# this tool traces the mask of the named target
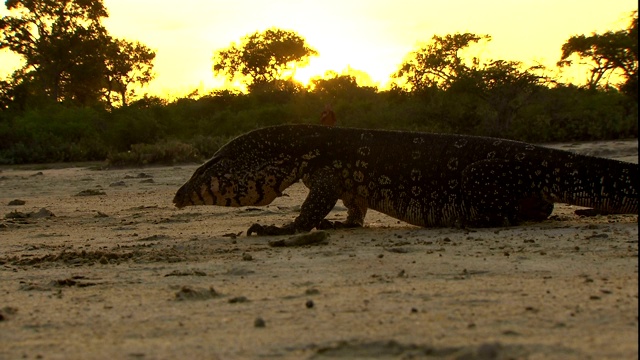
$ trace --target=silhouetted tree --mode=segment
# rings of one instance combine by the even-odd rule
[[[328,100],[343,96],[351,92],[353,92],[359,87],[356,78],[350,75],[339,75],[334,72],[327,72],[328,78],[325,74],[325,78],[315,78],[310,80],[310,87],[312,92],[320,95]]]
[[[141,85],[145,85],[153,79],[153,64],[156,54],[144,45],[138,42],[133,43],[125,40],[114,40],[109,44],[106,61],[106,98],[110,106],[114,100],[118,101],[123,105],[127,105],[129,97],[134,95],[131,85],[135,83]]]
[[[500,135],[509,130],[512,122],[516,119],[518,111],[527,104],[532,96],[541,90],[542,85],[550,81],[547,77],[536,74],[535,71],[544,69],[542,65],[533,66],[522,70],[522,63],[515,61],[495,60],[470,69],[460,78],[452,84],[451,90],[473,93],[485,102],[495,113],[495,121],[490,124],[491,128],[486,131],[491,135]]]
[[[401,86],[411,93],[429,94],[429,97],[434,97],[434,91],[445,91],[450,94],[469,95],[484,102],[493,113],[492,121],[485,124],[490,134],[499,135],[508,130],[518,111],[548,78],[533,73],[544,68],[536,65],[522,71],[522,64],[516,61],[496,60],[484,62],[477,58],[466,61],[462,58],[460,51],[483,40],[490,41],[490,36],[466,33],[443,36],[434,36],[427,46],[411,53],[394,77],[404,82]],[[455,128],[466,131],[478,125],[479,114],[464,114],[464,123],[456,124]],[[473,112],[478,112],[477,105],[468,100],[462,106],[468,107]]]
[[[108,16],[101,0],[89,1],[51,0],[8,0],[5,5],[17,15],[3,17],[0,21],[0,48],[6,48],[22,56],[26,63],[21,73],[33,75],[31,81],[38,89],[55,100],[74,100],[80,103],[86,103],[97,100],[100,96],[104,66],[102,59],[103,48],[107,41],[106,29],[100,24],[100,18]]]
[[[4,110],[8,109],[9,105],[11,103],[12,97],[11,90],[11,85],[9,81],[5,80],[0,80],[0,110]],[[2,119],[0,116],[0,121],[2,121]]]
[[[324,78],[315,78],[311,79],[309,88],[312,93],[319,96],[319,99],[325,104],[337,104],[345,102],[354,103],[360,100],[374,96],[377,92],[377,87],[359,86],[356,77],[351,75],[340,75],[330,71],[326,73]]]
[[[12,86],[27,86],[30,96],[44,96],[55,101],[66,101],[82,105],[93,104],[102,100],[106,93],[112,92],[114,81],[121,86],[117,90],[119,94],[126,94],[128,85],[132,82],[147,83],[150,79],[151,62],[155,55],[144,46],[112,38],[101,23],[102,18],[109,16],[102,0],[7,0],[6,7],[11,11],[11,15],[0,18],[0,49],[8,49],[23,57],[25,65],[13,74]],[[127,100],[122,96],[123,103]]]
[[[588,89],[594,89],[601,85],[603,79],[608,86],[608,79],[614,72],[619,71],[625,79],[624,83],[617,85],[620,90],[637,99],[638,59],[638,20],[637,11],[633,11],[631,22],[627,29],[616,31],[609,31],[602,34],[593,33],[591,36],[581,35],[572,36],[563,44],[561,60],[558,62],[558,66],[569,66],[574,62],[568,59],[575,54],[581,60],[586,61],[581,64],[587,64],[591,67],[587,85]]]
[[[305,63],[310,57],[318,54],[316,50],[310,48],[304,39],[294,32],[275,28],[252,34],[243,38],[240,46],[234,43],[228,48],[215,52],[213,70],[215,74],[226,74],[230,80],[239,79],[245,82],[249,89],[264,84],[283,79],[288,72],[291,77],[297,65]]]
[[[411,53],[393,77],[402,81],[404,81],[409,91],[419,92],[427,88],[434,87],[442,89],[446,89],[450,86],[452,82],[461,77],[464,73],[469,71],[470,67],[465,64],[459,53],[463,49],[468,47],[483,40],[490,41],[491,37],[488,35],[479,35],[468,33],[449,35],[442,37],[435,35],[429,44]],[[473,59],[473,66],[477,66],[477,59]]]

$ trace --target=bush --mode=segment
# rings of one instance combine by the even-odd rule
[[[473,92],[456,92],[434,89],[411,93],[397,89],[381,92],[371,88],[360,88],[350,82],[348,87],[331,92],[310,90],[280,94],[240,94],[225,92],[212,93],[201,98],[183,98],[170,103],[160,99],[147,97],[124,107],[111,110],[88,107],[73,107],[57,104],[20,111],[3,111],[0,115],[0,164],[11,164],[74,161],[108,161],[113,166],[134,166],[200,161],[211,156],[231,138],[259,127],[288,123],[306,123],[319,124],[320,115],[326,104],[331,104],[336,114],[339,126],[406,130],[495,136],[531,142],[546,142],[612,139],[638,137],[638,102],[615,91],[589,91],[569,85],[540,89],[525,102],[516,104],[510,108],[513,119],[500,128],[495,126],[498,115],[494,106]]]
[[[219,149],[221,147],[228,142],[230,138],[222,136],[217,136],[215,137],[198,135],[191,140],[190,143],[196,150],[200,154],[205,158],[211,158]]]
[[[57,162],[104,160],[108,150],[100,134],[100,125],[104,120],[105,113],[92,108],[69,108],[58,105],[43,109],[27,111],[1,124],[0,129],[0,137],[3,141],[0,145],[0,163],[7,164]]]
[[[164,165],[173,165],[179,163],[185,163],[202,162],[203,158],[193,146],[177,141],[166,141],[154,144],[134,144],[129,151],[123,152],[112,153],[108,155],[107,160],[108,165],[116,167],[131,166]]]

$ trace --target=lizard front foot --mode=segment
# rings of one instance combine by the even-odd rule
[[[247,237],[254,233],[259,236],[289,235],[296,233],[296,229],[291,225],[280,227],[273,225],[264,226],[260,224],[254,223],[247,231]]]
[[[315,229],[322,230],[342,229],[353,228],[362,227],[362,225],[357,223],[344,222],[336,221],[332,222],[328,220],[324,219],[323,219],[320,224]]]

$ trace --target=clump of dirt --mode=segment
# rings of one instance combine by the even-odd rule
[[[18,309],[14,307],[8,306],[6,306],[1,309],[0,310],[0,322],[5,321],[9,319],[18,312]]]
[[[175,295],[175,301],[196,300],[205,300],[215,298],[222,296],[212,286],[207,289],[197,288],[193,288],[189,286],[183,286]]]
[[[55,217],[55,214],[49,210],[45,208],[41,208],[38,212],[33,212],[25,213],[17,211],[13,211],[5,215],[5,219],[15,219],[42,218]]]
[[[135,256],[133,252],[116,253],[114,252],[98,250],[96,251],[90,251],[82,250],[80,251],[63,251],[57,254],[50,253],[42,256],[33,257],[29,256],[16,256],[4,258],[0,258],[0,263],[9,263],[13,265],[32,265],[30,266],[37,265],[44,263],[57,263],[81,265],[93,264],[98,262],[104,264],[108,263],[112,260],[119,261],[132,259]]]
[[[21,282],[19,290],[24,291],[49,291],[61,288],[76,287],[81,288],[93,286],[97,285],[100,283],[93,280],[88,279],[88,277],[81,275],[76,275],[66,278],[53,280],[45,283],[39,282],[37,281]]]
[[[45,264],[45,263],[66,265],[83,266],[98,264],[106,265],[109,264],[119,264],[123,262],[131,261],[137,263],[160,262],[176,263],[188,260],[186,256],[178,251],[173,249],[164,249],[160,250],[150,249],[145,250],[137,249],[133,251],[126,251],[115,249],[109,250],[101,250],[89,251],[85,250],[77,251],[70,251],[64,250],[58,254],[51,253],[40,256],[29,256],[28,254],[19,256],[0,257],[0,264],[8,264],[22,266],[33,266]]]
[[[493,343],[485,343],[461,347],[440,347],[417,344],[405,344],[392,340],[388,341],[361,342],[353,341],[342,341],[331,345],[319,347],[312,359],[345,358],[422,358],[427,357],[432,358],[446,358],[470,360],[505,359],[527,358],[532,354],[573,354],[569,348],[546,346]]]
[[[76,194],[75,196],[94,196],[105,195],[107,194],[103,191],[98,190],[94,189],[90,189],[86,190],[83,190]]]
[[[269,245],[273,247],[289,247],[311,245],[327,243],[329,235],[326,231],[318,231],[309,233],[290,237],[291,238],[273,240],[269,241]]]
[[[204,276],[208,275],[205,272],[197,270],[187,270],[183,271],[179,270],[175,270],[163,276],[166,276],[164,277],[179,276]]]

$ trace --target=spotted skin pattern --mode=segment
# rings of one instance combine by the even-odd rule
[[[318,125],[281,125],[256,130],[240,136],[225,145],[178,190],[173,201],[178,208],[192,205],[257,206],[269,204],[291,185],[300,180],[310,189],[297,218],[282,227],[253,224],[247,234],[274,235],[309,231],[314,228],[349,227],[362,226],[368,209],[375,210],[411,224],[426,227],[493,227],[514,225],[524,221],[542,221],[552,213],[554,203],[564,203],[592,208],[607,213],[638,214],[638,165],[619,161],[588,156],[502,139],[459,135],[330,127]],[[330,223],[325,219],[340,198],[349,212],[344,223]]]

